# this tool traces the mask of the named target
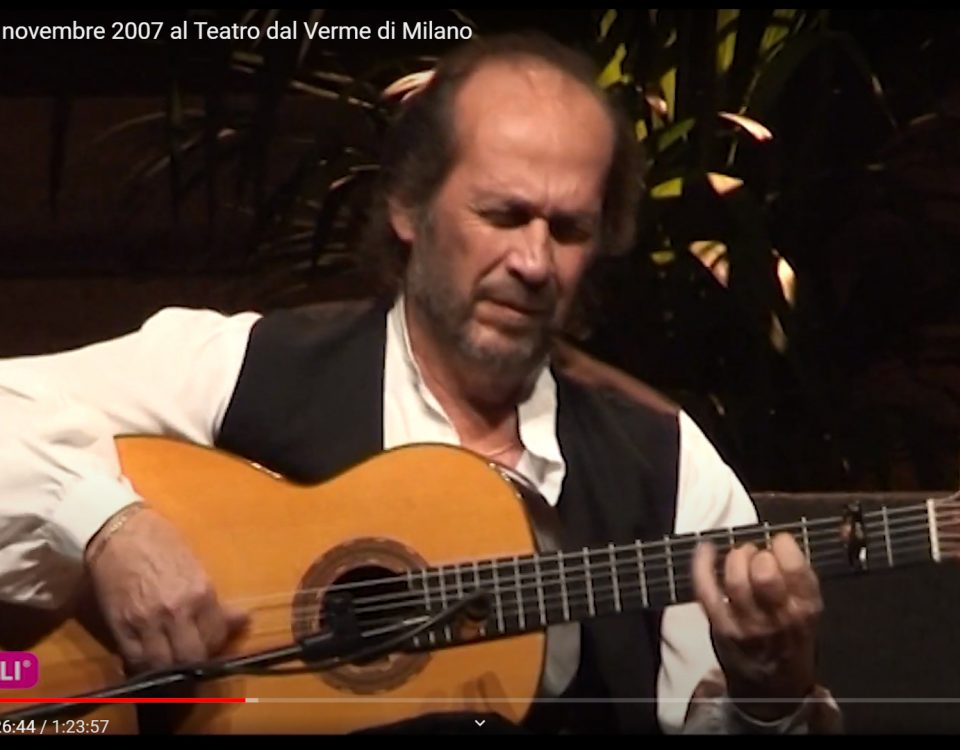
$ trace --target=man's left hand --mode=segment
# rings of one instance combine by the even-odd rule
[[[693,559],[693,578],[694,590],[710,621],[715,650],[726,678],[728,695],[742,711],[762,721],[772,721],[792,713],[816,685],[816,625],[823,608],[818,579],[791,535],[781,534],[774,537],[769,550],[761,550],[749,543],[730,551],[725,562],[723,584],[719,583],[715,574],[716,549],[708,543],[701,545]]]

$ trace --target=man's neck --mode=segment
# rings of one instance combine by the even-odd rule
[[[512,440],[519,446],[517,406],[528,390],[532,381],[532,373],[525,377],[507,378],[501,373],[493,373],[440,345],[430,331],[427,323],[421,319],[416,308],[408,304],[406,308],[406,322],[412,355],[427,386],[453,423],[464,444],[480,449],[498,450]]]

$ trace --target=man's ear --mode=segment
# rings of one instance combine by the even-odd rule
[[[395,199],[388,199],[388,207],[391,226],[398,237],[406,244],[413,245],[416,232],[411,210],[407,207],[403,206]]]

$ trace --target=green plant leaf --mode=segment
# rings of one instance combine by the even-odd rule
[[[641,143],[645,142],[649,134],[648,131],[646,122],[641,119],[636,121],[635,126],[635,132],[637,140]]]
[[[310,82],[306,79],[314,78],[320,81],[333,83],[346,87],[356,86],[357,80],[353,77],[319,71],[305,71],[298,75],[289,77],[285,85],[290,91],[308,94],[316,97],[333,101],[345,101],[349,104],[367,109],[375,109],[376,105],[373,101],[352,96],[344,96],[343,92],[324,87]],[[256,76],[264,74],[265,70],[265,63],[261,55],[238,50],[233,53],[233,68],[238,71]]]
[[[692,131],[696,123],[695,118],[688,118],[662,129],[658,134],[656,140],[656,147],[657,152],[663,152],[670,148],[670,146],[684,138]]]
[[[667,120],[673,119],[676,115],[676,105],[677,67],[672,67],[661,76],[659,80],[660,89],[663,93],[663,97],[667,104]]]
[[[760,43],[772,13],[770,9],[741,9],[736,24],[736,40],[733,60],[729,69],[722,79],[724,94],[718,108],[736,110],[742,107],[747,92],[755,76],[760,54]]]
[[[622,68],[622,63],[626,56],[626,46],[621,43],[616,49],[613,57],[603,69],[598,77],[598,85],[603,88],[607,88],[624,80],[624,74]]]
[[[717,14],[717,72],[724,76],[730,69],[732,65],[737,41],[737,23],[740,13],[739,9],[718,9]]]
[[[602,17],[599,26],[599,38],[601,41],[606,38],[610,30],[617,18],[617,10],[606,10]]]
[[[762,121],[765,115],[770,112],[791,78],[801,66],[816,55],[828,49],[842,54],[852,63],[874,95],[875,101],[891,125],[895,125],[895,119],[890,111],[871,66],[860,47],[849,35],[832,31],[802,32],[786,40],[778,53],[760,69],[748,96],[744,114]]]
[[[768,25],[760,44],[760,50],[762,55],[767,55],[783,40],[789,35],[794,26],[797,16],[798,11],[794,9],[779,9],[774,11],[773,16]]]
[[[684,177],[675,177],[655,185],[650,192],[651,197],[657,200],[661,200],[680,197],[683,193],[684,181]]]
[[[654,265],[663,267],[672,263],[676,260],[676,253],[672,250],[659,250],[651,253],[650,257]]]

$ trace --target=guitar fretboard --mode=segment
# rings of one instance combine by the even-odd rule
[[[686,603],[694,599],[691,570],[694,551],[701,542],[709,541],[717,548],[716,571],[722,582],[724,561],[729,550],[747,543],[767,549],[776,535],[788,533],[821,579],[941,560],[944,544],[952,541],[952,526],[945,522],[953,515],[954,498],[889,508],[837,518],[807,520],[785,525],[764,524],[694,534],[674,535],[656,540],[471,561],[407,572],[403,596],[365,598],[357,591],[355,605],[359,613],[376,607],[380,623],[389,623],[391,609],[403,612],[405,626],[411,625],[410,611],[415,609],[423,619],[438,614],[479,590],[486,594],[487,612],[478,618],[476,631],[468,635],[449,624],[417,637],[413,647],[439,647],[472,639],[513,635],[562,623]]]

